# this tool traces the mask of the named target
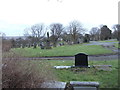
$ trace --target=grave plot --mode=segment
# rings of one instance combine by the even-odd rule
[[[90,65],[88,65],[88,55],[84,53],[79,53],[75,55],[75,65],[71,66],[54,66],[54,68],[59,69],[67,68],[65,69],[70,68],[77,68],[78,67],[83,68],[81,67],[86,68],[90,67]]]

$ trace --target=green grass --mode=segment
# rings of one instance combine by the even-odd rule
[[[74,81],[92,81],[99,82],[100,84],[100,88],[114,88],[118,87],[118,60],[112,60],[96,61],[89,61],[89,65],[112,65],[112,71],[108,71],[98,70],[94,68],[90,67],[92,68],[77,68],[76,70],[74,69],[54,69],[53,66],[61,66],[65,65],[66,66],[70,66],[74,65],[74,60],[68,60],[70,61],[66,60],[45,60],[41,61],[41,60],[36,61],[38,60],[34,60],[30,62],[36,64],[34,67],[35,68],[41,68],[42,64],[41,66],[41,62],[44,62],[43,65],[44,63],[44,66],[48,64],[49,62],[50,66],[48,69],[54,73],[56,80],[65,82]],[[77,69],[77,73],[76,71]]]
[[[30,57],[40,57],[44,56],[42,57],[47,56],[74,56],[76,54],[81,52],[86,53],[89,55],[96,55],[103,54],[107,54],[114,53],[110,50],[106,49],[99,45],[91,45],[87,46],[87,45],[82,44],[80,45],[68,45],[60,46],[53,48],[49,50],[41,50],[38,46],[36,49],[30,48],[23,48],[25,49],[21,48],[13,49],[11,50],[16,52],[16,53],[18,52],[22,54],[23,56]]]
[[[97,70],[93,68],[78,68],[78,72],[77,72],[73,69],[60,69],[58,70],[54,69],[54,72],[58,78],[59,81],[69,82],[70,81],[98,81],[100,84],[100,88],[114,88],[118,86],[118,60],[112,60],[108,61],[89,61],[89,65],[112,65],[112,71],[109,71]],[[74,61],[69,61],[65,60],[67,61],[49,61],[49,64],[50,62],[52,66],[61,65],[61,66],[64,65],[74,65]]]
[[[116,48],[120,48],[120,45],[117,43],[114,44]]]
[[[100,88],[116,88],[118,85],[118,60],[114,60],[94,61],[89,61],[89,65],[112,65],[112,71],[108,71],[98,70],[91,67],[92,68],[77,68],[77,73],[75,69],[58,69],[52,68],[57,65],[59,66],[63,66],[63,65],[67,66],[71,66],[74,65],[74,60],[28,60],[30,61],[24,60],[26,61],[22,60],[24,61],[23,67],[29,67],[31,65],[35,68],[33,69],[38,71],[35,73],[40,73],[42,72],[44,76],[46,73],[46,78],[47,78],[52,75],[52,78],[50,77],[53,81],[54,80],[66,82],[73,81],[95,81],[100,83]]]

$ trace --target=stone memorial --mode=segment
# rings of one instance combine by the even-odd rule
[[[23,44],[21,44],[22,48],[25,48],[25,45]]]
[[[93,82],[79,81],[70,81],[70,83],[68,83],[68,86],[71,87],[67,90],[98,90],[99,88],[99,82]]]
[[[59,42],[59,46],[62,46],[61,42],[60,44]]]
[[[45,47],[44,46],[40,46],[41,49],[45,49]]]
[[[94,68],[98,70],[108,71],[112,71],[112,65],[93,65],[93,69]]]
[[[67,82],[59,82],[59,81],[47,81],[47,82],[42,83],[41,88],[43,88],[43,90],[45,89],[45,90],[47,89],[48,90],[50,89],[50,90],[67,90],[65,89],[67,87],[66,85],[67,85]],[[45,88],[47,88],[45,89]],[[41,90],[41,89],[40,90]]]
[[[86,67],[90,68],[90,65],[88,65],[88,55],[83,53],[79,53],[75,55],[75,65],[71,66],[54,66],[54,68],[59,69],[65,69],[79,67],[85,67],[86,69]]]
[[[44,43],[42,42],[41,41],[39,45],[41,49],[45,49]]]
[[[75,67],[88,67],[88,55],[83,53],[79,53],[75,55]]]
[[[51,49],[50,43],[49,32],[47,32],[47,36],[46,45],[46,49]]]
[[[36,48],[37,47],[37,43],[35,41],[34,43],[34,48]]]

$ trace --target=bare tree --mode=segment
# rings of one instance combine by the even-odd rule
[[[113,37],[120,41],[120,36],[119,38],[120,32],[120,24],[117,24],[113,26],[114,32],[113,33]]]
[[[75,20],[70,22],[68,27],[68,31],[71,36],[71,40],[72,40],[74,44],[77,44],[79,36],[79,34],[81,34],[85,32],[85,30],[82,26],[82,24],[78,21]]]
[[[32,36],[36,38],[38,42],[39,40],[40,42],[40,38],[43,34],[44,35],[46,34],[42,32],[45,32],[43,31],[45,26],[43,25],[45,24],[36,24],[31,27],[32,32]]]
[[[28,37],[32,37],[32,43],[35,42],[40,42],[41,39],[44,35],[45,37],[46,30],[44,24],[40,23],[42,24],[36,24],[32,26],[30,27],[32,28],[27,28],[24,30],[25,34],[24,35]]]
[[[2,37],[2,39],[5,39],[6,35],[5,33],[1,32],[0,33],[0,37]]]
[[[68,34],[68,33],[64,31],[61,36],[62,40],[67,43],[69,44],[70,42],[70,34]]]
[[[100,29],[98,27],[94,27],[90,30],[89,34],[90,33],[91,40],[100,40]]]
[[[51,42],[52,42],[54,47],[56,47],[57,42],[61,35],[63,30],[64,29],[62,24],[58,23],[54,23],[50,25],[51,35]]]

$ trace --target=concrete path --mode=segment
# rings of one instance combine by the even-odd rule
[[[40,57],[26,58],[20,58],[20,60],[75,60],[75,57],[73,56],[69,56],[71,57]],[[118,59],[118,55],[117,54],[115,55],[98,55],[88,56],[88,60],[97,60],[95,61],[102,60],[109,60]],[[7,60],[9,58],[4,58],[4,60]],[[17,58],[12,58],[14,60]]]
[[[111,50],[116,53],[118,53],[118,48],[115,47],[114,44],[119,42],[115,42],[114,39],[113,42],[106,42],[94,41],[90,41],[90,43],[88,44],[84,44],[87,45],[100,45],[107,49]],[[112,41],[113,40],[106,40],[108,41]]]
[[[110,40],[106,40],[106,42],[98,41],[90,41],[90,43],[88,44],[84,44],[87,45],[114,45],[115,43],[119,43],[117,42],[113,39]],[[108,41],[108,42],[107,43],[107,41]],[[110,41],[110,42],[109,43],[109,41]],[[112,42],[111,43],[111,41],[112,41]]]
[[[106,42],[94,41],[90,41],[90,43],[88,44],[84,44],[87,45],[114,45],[115,43],[119,43],[117,42]]]

